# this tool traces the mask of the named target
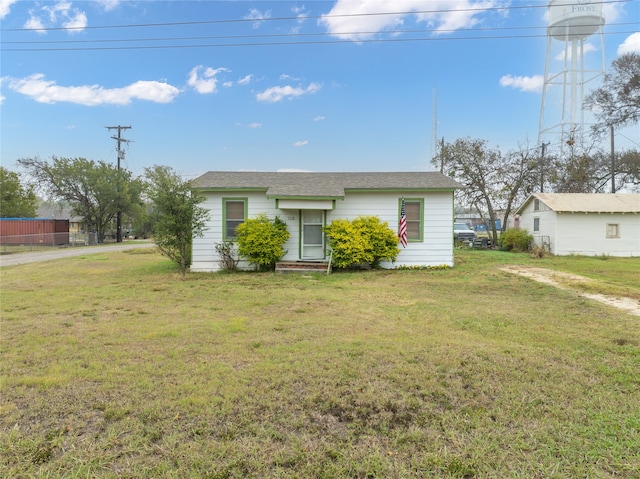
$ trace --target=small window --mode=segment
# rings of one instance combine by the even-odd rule
[[[423,237],[424,225],[423,220],[424,216],[423,199],[405,199],[405,207],[407,230],[407,241],[423,241]]]
[[[236,238],[236,228],[245,221],[246,217],[247,202],[247,198],[223,198],[223,240],[228,241],[234,241]]]
[[[536,198],[535,200],[534,198],[534,211],[540,211],[540,200]]]
[[[535,232],[539,232],[540,230],[540,218],[534,218],[533,231]]]
[[[620,236],[620,231],[619,224],[607,224],[606,231],[606,237],[609,238],[619,238]]]

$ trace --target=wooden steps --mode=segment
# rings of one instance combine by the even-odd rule
[[[327,273],[331,271],[330,265],[328,262],[318,261],[281,261],[276,263],[275,272],[286,273],[295,272],[306,273],[310,272],[323,273]]]

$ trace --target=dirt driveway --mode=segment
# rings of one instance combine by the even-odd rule
[[[586,293],[570,287],[557,281],[555,278],[569,280],[573,282],[593,282],[594,280],[583,276],[541,268],[518,265],[501,267],[500,269],[507,272],[529,278],[542,283],[548,284],[563,290],[572,291],[582,297],[597,301],[607,305],[615,307],[635,316],[640,316],[640,302],[631,298],[610,296],[599,294]]]

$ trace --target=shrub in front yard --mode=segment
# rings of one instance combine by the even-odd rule
[[[328,242],[332,252],[332,264],[339,268],[344,268],[366,264],[372,267],[378,267],[381,261],[394,261],[399,253],[398,240],[395,232],[389,228],[388,223],[382,222],[376,216],[362,216],[351,221],[343,219],[334,220],[330,225],[326,226],[324,230],[328,237]]]
[[[274,270],[275,264],[286,252],[283,247],[290,235],[286,228],[286,224],[276,216],[273,220],[269,219],[265,214],[260,214],[254,218],[248,219],[236,228],[236,235],[238,246],[238,254],[257,266],[261,271]]]
[[[533,237],[527,231],[517,228],[513,228],[502,232],[498,240],[498,245],[501,250],[515,252],[525,252],[529,250]]]
[[[219,258],[218,262],[220,267],[223,271],[235,271],[237,268],[238,261],[236,248],[234,242],[230,241],[224,241],[215,245],[215,250],[218,254]]]

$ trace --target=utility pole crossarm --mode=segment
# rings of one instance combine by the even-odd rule
[[[121,145],[123,143],[128,143],[132,140],[125,139],[121,137],[121,131],[133,128],[130,126],[123,126],[119,125],[117,126],[109,126],[105,127],[110,131],[113,130],[117,130],[117,136],[111,136],[111,138],[117,141],[117,166],[118,172],[121,168],[121,160],[124,159],[124,150],[122,150]],[[122,220],[122,212],[118,210],[117,215],[116,240],[118,243],[122,242],[122,228],[121,224]]]

